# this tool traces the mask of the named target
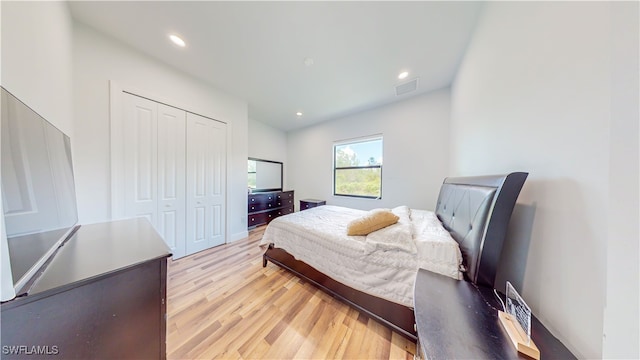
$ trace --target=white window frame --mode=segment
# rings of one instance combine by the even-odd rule
[[[333,196],[361,198],[366,199],[381,199],[382,197],[383,186],[382,181],[383,164],[377,165],[357,166],[337,168],[336,159],[336,150],[338,146],[348,145],[361,143],[363,142],[380,141],[382,153],[384,152],[384,142],[382,133],[368,136],[343,140],[334,141],[333,146],[333,163],[332,192]],[[380,192],[379,196],[356,195],[348,194],[336,194],[336,180],[337,170],[362,169],[366,168],[380,168]]]

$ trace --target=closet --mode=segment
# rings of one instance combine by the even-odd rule
[[[115,191],[114,217],[146,217],[160,234],[172,251],[174,259],[225,243],[225,233],[226,141],[226,124],[180,109],[124,92],[122,96],[123,121],[115,127],[115,136],[121,136],[123,141],[115,141],[117,150],[112,152],[122,164],[116,164]]]

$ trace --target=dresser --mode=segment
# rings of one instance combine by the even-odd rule
[[[326,205],[326,201],[325,200],[311,199],[302,199],[304,200],[300,200],[300,211],[306,210],[307,209],[316,207],[324,205]]]
[[[166,301],[167,259],[171,254],[167,246],[145,217],[82,226],[57,252],[26,295],[4,303],[0,306],[2,319],[1,325],[3,354],[12,359],[38,359],[49,358],[72,359],[166,359]]]
[[[293,189],[288,191],[280,191],[253,193],[248,195],[248,218],[247,220],[248,228],[252,228],[259,225],[267,224],[272,220],[280,216],[294,212],[294,193]]]

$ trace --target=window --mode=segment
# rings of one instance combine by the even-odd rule
[[[248,188],[251,189],[256,189],[256,161],[249,158],[248,163]]]
[[[334,195],[370,198],[381,198],[382,147],[382,136],[348,141],[334,144]]]

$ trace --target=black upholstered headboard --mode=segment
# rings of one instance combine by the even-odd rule
[[[445,227],[459,244],[462,253],[463,263],[466,269],[465,277],[471,282],[481,285],[493,286],[508,224],[518,196],[529,173],[515,172],[505,175],[449,178],[445,179],[440,191],[435,212]]]

